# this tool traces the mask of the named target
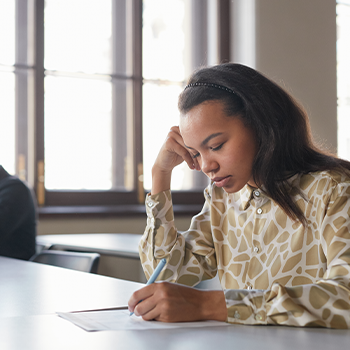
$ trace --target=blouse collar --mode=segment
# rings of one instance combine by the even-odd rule
[[[250,204],[250,202],[254,196],[254,191],[258,191],[265,196],[269,198],[270,197],[266,194],[266,190],[263,184],[261,188],[257,188],[253,187],[248,184],[246,184],[239,192],[243,210],[247,210]],[[290,193],[295,186],[299,183],[296,179],[300,178],[301,174],[295,174],[286,180],[286,182],[288,186],[288,193]]]

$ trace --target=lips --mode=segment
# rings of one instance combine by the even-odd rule
[[[232,176],[227,176],[225,177],[217,177],[212,179],[213,182],[215,182],[215,185],[218,187],[225,187],[229,181],[231,177]]]

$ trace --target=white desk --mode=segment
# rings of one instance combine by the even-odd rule
[[[349,349],[350,331],[345,330],[311,329],[259,326],[247,326],[233,325],[229,327],[197,328],[169,330],[137,331],[115,331],[87,332],[65,320],[53,315],[44,315],[40,316],[34,316],[7,318],[0,318],[0,349],[5,350],[96,350],[188,350],[211,350],[216,349],[229,350],[233,349],[246,350],[312,350]]]
[[[106,234],[65,234],[43,235],[37,236],[37,243],[45,245],[52,245],[54,249],[63,250],[67,249],[70,250],[92,252],[119,257],[123,257],[135,259],[139,259],[138,244],[142,236],[136,234],[118,233],[116,234],[108,233]]]
[[[132,292],[141,287],[141,284],[119,280],[101,276],[23,261],[0,257],[0,350],[48,350],[65,349],[103,350],[107,349],[184,350],[190,349],[211,350],[219,347],[223,349],[235,349],[284,350],[307,349],[328,350],[333,348],[348,349],[350,342],[350,330],[309,329],[263,326],[235,326],[225,327],[181,329],[172,330],[87,332],[54,314],[57,311],[81,310],[125,305]]]
[[[132,293],[143,286],[142,284],[108,277],[75,271],[47,265],[2,257],[0,257],[0,317],[9,317],[52,314],[58,311],[69,311],[110,307],[127,305],[128,300]]]

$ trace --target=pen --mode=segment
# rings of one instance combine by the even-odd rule
[[[146,284],[147,285],[149,285],[155,282],[155,281],[158,277],[160,273],[164,267],[166,263],[166,259],[164,257],[159,263],[155,270],[154,271],[150,278]],[[131,316],[135,313],[133,312],[131,312],[130,315]],[[142,300],[139,301],[139,302],[140,303]]]

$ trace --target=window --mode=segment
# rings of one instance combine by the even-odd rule
[[[59,207],[65,212],[75,211],[72,206],[89,206],[110,208],[119,205],[136,205],[143,202],[146,191],[150,189],[152,165],[170,127],[178,122],[177,99],[190,73],[198,66],[228,58],[223,52],[229,53],[229,38],[220,35],[227,25],[229,1],[203,0],[20,0],[14,1],[0,0],[0,92],[4,98],[1,107],[0,134],[0,162],[10,173],[16,173],[33,185],[43,212]],[[202,192],[207,180],[204,175],[189,170],[182,166],[175,170],[172,183],[174,203],[195,205],[203,202]],[[209,38],[207,27],[216,28],[213,42],[213,29]]]
[[[0,1],[0,94],[1,98],[0,111],[0,157],[1,163],[9,172],[14,173],[15,171],[15,151],[16,147],[15,142],[15,75],[14,71],[15,53],[15,9],[14,2],[4,1]]]
[[[339,157],[350,160],[350,137],[349,133],[350,127],[350,69],[349,65],[350,59],[350,48],[349,44],[350,32],[350,0],[338,0],[337,3],[337,82],[338,104],[338,153]]]
[[[113,160],[125,149],[126,138],[122,138],[122,142],[117,152],[112,142],[112,113],[113,105],[112,98],[114,90],[124,97],[117,113],[119,119],[125,119],[127,114],[119,112],[125,108],[128,80],[125,67],[112,67],[112,62],[116,61],[113,56],[112,15],[112,2],[108,0],[46,0],[45,11],[45,40],[44,44],[45,52],[44,61],[45,77],[44,82],[45,92],[44,111],[45,189],[50,190],[98,190],[125,189],[123,173],[113,174]],[[116,51],[122,52],[120,62],[125,62],[125,43],[116,43]],[[124,125],[126,120],[120,120],[120,125]],[[126,10],[121,8],[117,16]],[[118,72],[120,77],[112,75]]]

